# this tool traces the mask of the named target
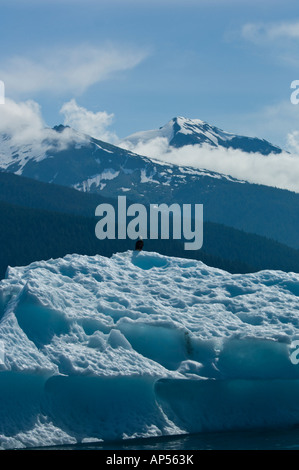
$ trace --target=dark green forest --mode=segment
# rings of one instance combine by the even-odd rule
[[[95,235],[95,228],[97,220],[94,216],[96,206],[102,202],[116,203],[97,195],[82,193],[73,189],[40,182],[10,174],[0,172],[0,278],[4,278],[7,266],[20,266],[29,264],[34,261],[60,257],[74,253],[86,255],[100,254],[109,257],[114,253],[134,249],[134,240],[98,240]],[[197,251],[184,251],[183,241],[173,240],[145,240],[145,250],[158,252],[166,255],[200,260],[208,265],[226,270],[232,273],[244,273],[267,269],[299,272],[299,250],[293,249],[275,241],[216,223],[205,222],[203,231],[204,241],[202,249]]]

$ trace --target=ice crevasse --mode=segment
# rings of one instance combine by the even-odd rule
[[[62,259],[36,262],[26,267],[8,268],[6,277],[0,284],[0,343],[3,350],[0,362],[0,445],[2,449],[77,443],[98,440],[112,440],[212,431],[285,426],[299,423],[299,365],[291,360],[296,342],[299,338],[299,274],[276,271],[264,271],[245,275],[228,273],[197,261],[163,256],[156,253],[127,251],[110,257],[69,255]]]

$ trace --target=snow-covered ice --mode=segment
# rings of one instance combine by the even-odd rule
[[[0,365],[0,447],[5,448],[39,446],[105,440],[260,427],[275,427],[299,423],[299,367],[290,360],[293,342],[299,339],[299,274],[274,271],[265,271],[244,275],[233,275],[221,270],[209,267],[198,261],[167,257],[154,253],[130,251],[116,254],[112,258],[69,255],[62,259],[36,262],[26,267],[9,268],[6,277],[0,284],[0,340],[4,345],[4,360]]]

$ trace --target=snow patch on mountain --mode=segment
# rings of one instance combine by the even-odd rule
[[[83,183],[79,183],[75,185],[74,186],[75,189],[82,190],[85,192],[90,192],[93,187],[100,188],[101,191],[106,185],[107,184],[102,181],[112,180],[118,177],[118,176],[120,172],[115,170],[112,168],[107,168],[107,169],[103,171],[103,172],[92,177],[87,179],[86,181],[83,181]]]

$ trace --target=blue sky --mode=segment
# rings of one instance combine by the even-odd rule
[[[99,122],[100,132],[109,139],[109,132],[122,138],[134,132],[160,127],[176,115],[205,120],[228,131],[266,138],[279,145],[284,145],[287,134],[299,130],[299,107],[290,103],[290,83],[299,78],[299,12],[295,0],[276,1],[236,0],[108,0],[27,0],[2,0],[0,15],[0,79],[5,82],[6,96],[17,103],[32,100],[40,105],[44,122],[50,126],[66,121],[66,112],[62,113],[60,108],[67,109],[69,122],[73,122],[73,113],[79,109],[95,123]]]

